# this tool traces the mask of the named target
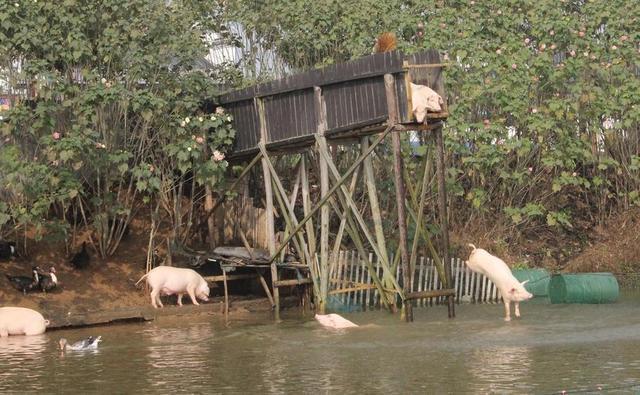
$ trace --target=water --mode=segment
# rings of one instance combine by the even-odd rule
[[[285,312],[283,323],[275,324],[256,314],[245,320],[233,319],[228,329],[219,319],[208,316],[165,318],[155,322],[48,332],[41,336],[0,338],[0,393],[339,393],[558,393],[563,390],[589,392],[602,388],[615,393],[640,393],[640,294],[627,294],[620,302],[612,305],[551,305],[540,299],[521,305],[523,318],[509,323],[502,322],[502,305],[458,305],[456,320],[447,320],[445,307],[420,308],[415,311],[415,323],[406,324],[384,311],[348,314],[344,316],[366,327],[344,332],[325,330],[310,317],[295,312]],[[75,341],[89,335],[102,335],[104,340],[96,352],[69,352],[63,355],[55,349],[60,336]]]

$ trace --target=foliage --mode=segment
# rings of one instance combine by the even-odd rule
[[[114,217],[127,224],[141,204],[155,200],[163,189],[173,189],[187,178],[193,178],[194,184],[214,187],[222,182],[227,164],[223,157],[234,138],[230,115],[212,112],[214,107],[203,105],[216,93],[216,76],[194,66],[207,50],[204,36],[220,28],[214,5],[193,1],[110,0],[104,1],[65,0],[60,2],[14,1],[0,3],[0,78],[14,87],[26,86],[28,99],[19,101],[8,115],[9,119],[1,128],[3,143],[0,150],[0,175],[12,197],[1,209],[7,215],[0,218],[12,225],[12,229],[25,231],[55,224],[64,231],[69,229],[62,219],[72,217],[71,223],[81,222],[94,228],[99,251],[104,255],[113,253],[124,230],[123,225],[114,230]]]
[[[299,0],[287,2],[263,2],[251,8],[246,0],[234,3],[232,16],[253,30],[297,70],[343,61],[370,53],[374,38],[383,31],[394,31],[401,40],[400,48],[409,52],[429,48],[439,49],[447,63],[446,78],[450,117],[445,127],[445,138],[448,166],[447,176],[454,222],[466,223],[474,218],[512,225],[523,232],[540,232],[541,228],[552,233],[584,232],[616,211],[640,204],[640,182],[638,170],[640,151],[640,48],[638,31],[640,3],[618,0],[599,2],[578,0],[525,2],[457,0],[449,1],[347,1],[337,2]],[[387,163],[378,167],[382,179],[391,179]],[[416,39],[418,23],[424,25],[424,40]],[[406,149],[406,159],[411,167],[410,149]]]

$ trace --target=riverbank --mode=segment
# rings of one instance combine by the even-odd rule
[[[203,315],[224,316],[224,298],[214,298],[207,303],[202,303],[198,306],[187,304],[181,306],[167,305],[163,308],[155,309],[151,306],[136,306],[111,309],[80,312],[43,312],[46,318],[51,322],[47,329],[51,330],[106,325],[117,323],[151,321],[157,320],[163,317],[170,317],[192,315]],[[228,319],[246,319],[249,315],[257,313],[263,315],[272,312],[271,304],[267,298],[254,298],[232,297],[230,303]],[[296,304],[294,298],[284,298],[284,307],[290,307]]]

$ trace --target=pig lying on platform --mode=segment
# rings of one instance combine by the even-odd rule
[[[358,327],[358,325],[348,320],[337,314],[330,314],[322,315],[316,314],[315,319],[322,325],[329,328],[338,329],[343,329],[347,328]]]
[[[510,269],[502,259],[492,255],[483,249],[476,248],[472,243],[468,246],[474,249],[471,253],[467,262],[468,267],[475,272],[484,275],[492,281],[499,290],[503,299],[506,314],[505,321],[510,321],[510,302],[514,302],[515,306],[515,316],[520,318],[519,302],[530,299],[533,295],[524,289],[524,285],[528,280],[521,283],[514,277]]]
[[[196,299],[197,298],[207,302],[210,290],[205,279],[192,269],[171,267],[167,266],[160,266],[153,269],[139,279],[136,285],[146,278],[147,283],[151,288],[151,302],[154,308],[163,307],[163,305],[160,299],[160,295],[178,295],[178,305],[182,307],[182,296],[187,293],[190,297],[193,305],[199,305]]]
[[[19,307],[2,307],[0,310],[0,337],[6,337],[10,335],[38,335],[44,333],[49,323],[39,312],[31,309]]]

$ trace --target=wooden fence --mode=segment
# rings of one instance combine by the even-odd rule
[[[347,309],[370,308],[380,307],[380,295],[372,281],[371,275],[363,264],[356,251],[341,251],[333,263],[330,274],[330,288],[329,295],[333,297],[334,304],[338,303]],[[453,258],[450,262],[454,285],[456,302],[487,303],[496,303],[502,301],[499,292],[493,283],[485,276],[469,270],[464,261],[458,258]],[[431,259],[419,258],[412,276],[413,286],[413,291],[423,291],[439,289],[443,288],[437,271]],[[427,299],[419,299],[414,302],[416,306],[427,306],[444,303],[447,299],[444,297]],[[382,277],[382,269],[372,253],[366,258],[372,263],[379,276]],[[395,277],[398,282],[402,283],[402,274],[400,265],[397,265]]]

